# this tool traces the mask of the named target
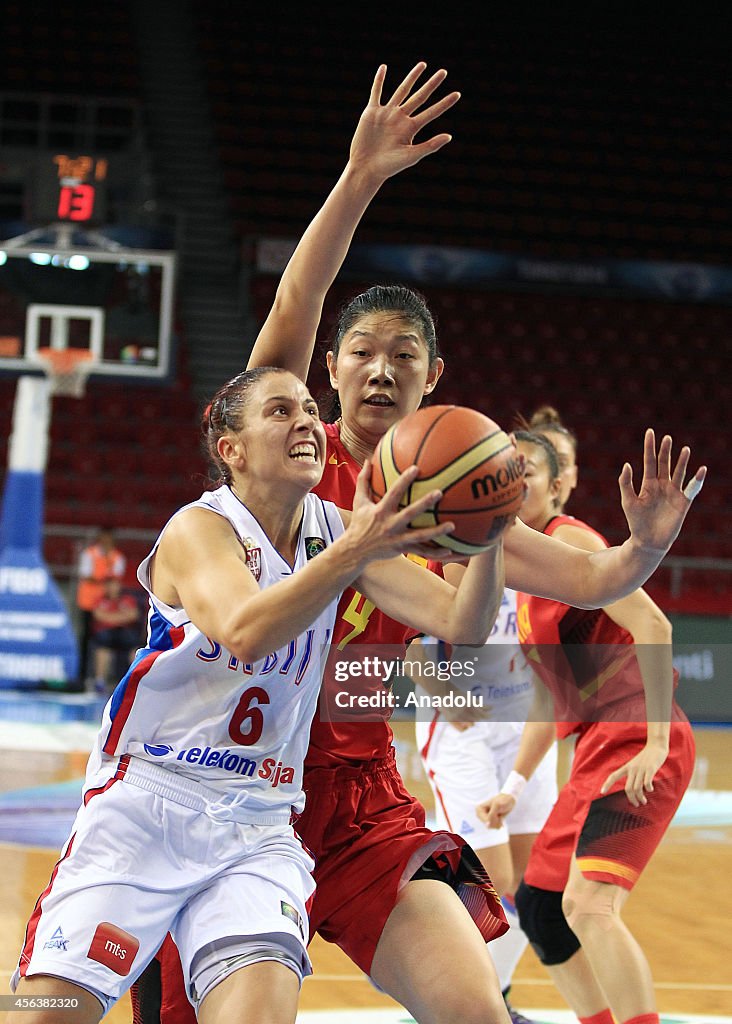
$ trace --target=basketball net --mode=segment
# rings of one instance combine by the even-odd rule
[[[75,348],[56,349],[47,347],[37,349],[35,356],[50,383],[50,393],[54,395],[81,398],[85,393],[87,379],[95,364],[90,350]]]

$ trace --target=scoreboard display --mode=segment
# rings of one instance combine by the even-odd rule
[[[31,194],[31,217],[34,222],[44,224],[63,222],[84,225],[97,225],[105,222],[107,215],[107,189],[108,159],[93,155],[53,154],[40,159],[36,172],[34,187]]]

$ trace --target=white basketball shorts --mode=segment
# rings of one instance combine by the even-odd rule
[[[191,977],[191,966],[196,959],[210,970],[210,957],[196,955],[252,937],[266,945],[283,946],[305,976],[312,971],[307,953],[308,931],[307,903],[314,890],[311,859],[289,825],[289,809],[268,816],[266,825],[223,819],[215,803],[205,810],[206,796],[197,795],[197,784],[138,758],[131,758],[124,778],[115,778],[116,761],[76,816],[71,835],[29,922],[25,946],[11,984],[14,991],[20,975],[48,974],[62,978],[94,992],[106,1009],[132,985],[170,932],[180,951],[189,997],[195,992],[197,977]]]
[[[478,803],[498,793],[512,768],[522,733],[522,724],[509,722],[478,722],[461,732],[442,719],[431,722],[416,721],[416,742],[434,795],[437,826],[459,834],[476,850],[506,844],[510,834],[534,834],[541,830],[557,797],[557,748],[555,743],[542,761],[502,826],[496,829],[489,828],[478,819],[475,808]]]

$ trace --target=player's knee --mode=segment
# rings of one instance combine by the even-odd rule
[[[486,1021],[502,1020],[505,1009],[504,1001],[496,982],[495,991],[490,993],[482,992],[477,994],[468,990],[462,993],[454,992],[440,999],[437,1004],[432,1006],[430,1010],[441,1024],[486,1024]]]
[[[575,889],[569,888],[565,891],[562,902],[562,908],[569,926],[580,937],[589,930],[596,929],[607,931],[619,914],[619,901],[616,887],[602,882],[597,882],[585,888]]]
[[[531,886],[522,881],[516,890],[515,903],[521,927],[541,962],[547,965],[556,965],[566,962],[580,947],[579,940],[571,928],[565,916],[562,905],[562,893],[550,891]]]

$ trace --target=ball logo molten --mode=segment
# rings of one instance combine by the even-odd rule
[[[421,409],[393,425],[380,440],[373,457],[371,484],[375,500],[379,500],[405,469],[416,463],[420,472],[403,499],[404,506],[435,489],[442,490],[442,497],[436,506],[413,521],[414,528],[430,526],[449,521],[455,522],[455,532],[440,539],[440,543],[460,554],[471,555],[482,551],[494,541],[517,514],[524,497],[523,465],[510,438],[493,420],[475,410],[461,406],[443,405]]]

